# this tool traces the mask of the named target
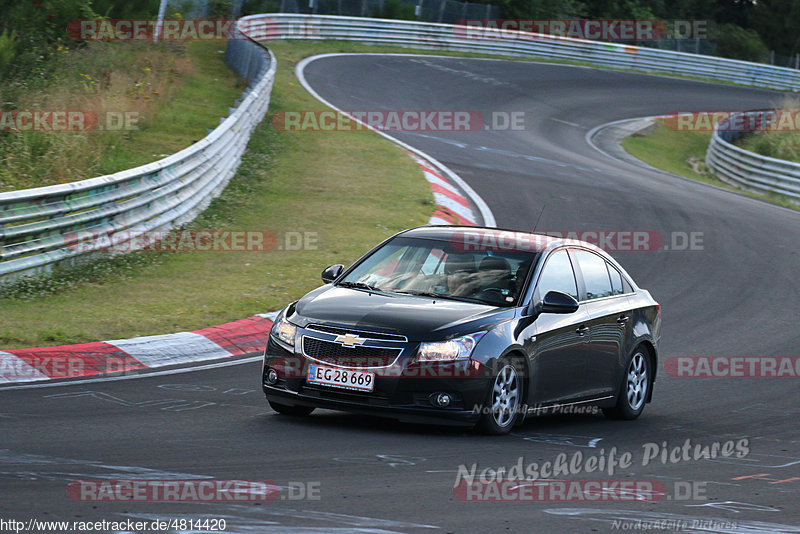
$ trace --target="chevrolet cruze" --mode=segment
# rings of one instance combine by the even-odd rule
[[[386,416],[402,420],[470,425],[490,434],[505,434],[528,414],[554,407],[581,405],[601,408],[606,415],[626,420],[638,417],[652,397],[657,364],[661,319],[659,304],[606,252],[588,243],[508,230],[452,226],[426,226],[403,231],[379,244],[351,266],[334,265],[321,272],[324,284],[279,312],[268,337],[262,372],[262,386],[270,406],[279,413],[301,417],[321,408]]]

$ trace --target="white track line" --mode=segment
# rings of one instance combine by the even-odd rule
[[[295,68],[295,73],[302,86],[313,96],[326,105],[371,130],[411,152],[425,159],[437,167],[463,191],[477,207],[483,220],[483,225],[489,227],[496,227],[496,221],[491,210],[482,198],[460,177],[446,166],[428,154],[405,143],[371,126],[348,114],[319,95],[308,83],[304,75],[304,69],[310,63],[319,59],[342,56],[357,56],[363,54],[347,53],[329,53],[308,57],[300,61]],[[431,57],[417,54],[401,54],[406,57]],[[373,55],[385,55],[383,54],[369,54]],[[399,55],[397,54],[384,54],[388,55]]]

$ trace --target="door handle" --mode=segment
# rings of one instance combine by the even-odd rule
[[[624,325],[629,319],[629,317],[625,315],[621,315],[617,320],[618,323],[622,325]]]
[[[576,329],[576,333],[580,336],[584,336],[589,330],[589,327],[585,325],[581,325],[580,327]]]

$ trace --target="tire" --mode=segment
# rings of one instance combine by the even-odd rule
[[[508,434],[519,417],[519,412],[522,402],[524,377],[519,363],[510,358],[504,358],[499,361],[498,372],[494,377],[486,398],[480,418],[476,428],[483,433],[490,435],[499,435]]]
[[[267,401],[272,409],[280,414],[297,417],[301,417],[306,416],[313,412],[314,408],[300,405],[289,406],[271,401]]]
[[[642,412],[645,406],[651,385],[651,362],[646,350],[638,347],[629,360],[626,369],[618,394],[617,404],[612,408],[604,408],[603,412],[607,416],[614,419],[631,420],[636,419]]]

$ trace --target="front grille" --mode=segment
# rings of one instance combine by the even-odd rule
[[[354,334],[364,338],[389,341],[406,342],[407,340],[406,336],[401,335],[376,332],[363,331],[350,328],[343,328],[317,324],[309,324],[306,328],[311,330],[338,335]]]
[[[358,346],[350,348],[334,342],[303,336],[303,351],[305,355],[316,360],[340,366],[357,368],[370,367],[382,367],[391,365],[401,353],[402,349],[398,348],[387,348],[364,346]]]

